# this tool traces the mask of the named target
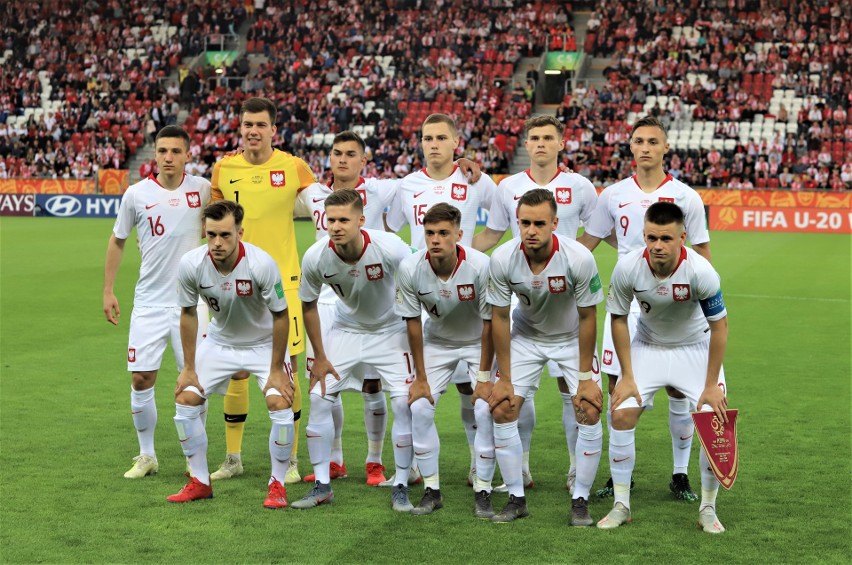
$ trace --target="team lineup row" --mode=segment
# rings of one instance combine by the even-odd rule
[[[495,185],[486,175],[474,183],[452,161],[458,138],[452,119],[439,114],[427,117],[421,132],[426,168],[398,181],[364,180],[364,143],[354,133],[339,133],[332,148],[333,186],[317,185],[303,161],[272,148],[276,107],[262,98],[244,103],[240,123],[246,150],[217,162],[212,183],[181,173],[189,140],[180,128],[165,128],[155,143],[160,173],[127,189],[108,248],[103,307],[108,320],[117,324],[118,306],[112,288],[126,238],[135,225],[143,258],[130,329],[128,367],[133,377],[131,405],[141,451],[127,477],[155,473],[153,384],[170,333],[181,372],[177,387],[175,423],[193,475],[189,484],[169,500],[186,501],[212,496],[211,480],[240,474],[239,449],[228,443],[228,459],[211,476],[206,462],[205,395],[235,387],[232,376],[256,375],[264,390],[272,424],[269,443],[273,467],[265,507],[287,507],[285,484],[294,467],[301,402],[292,356],[308,335],[311,408],[306,434],[315,487],[292,507],[307,508],[332,501],[331,478],[345,474],[339,428],[339,391],[355,388],[363,390],[368,438],[368,482],[384,482],[381,458],[386,407],[382,389],[391,397],[395,474],[390,481],[393,509],[427,515],[443,505],[437,467],[439,446],[433,408],[450,382],[458,382],[471,455],[476,516],[500,522],[527,516],[524,487],[532,484],[527,457],[535,416],[533,399],[544,363],[558,379],[571,460],[572,524],[593,525],[586,505],[602,451],[602,393],[595,361],[596,306],[604,297],[591,250],[603,239],[619,248],[619,262],[612,277],[601,367],[610,379],[610,452],[615,506],[597,525],[607,529],[630,521],[629,491],[635,456],[633,435],[638,417],[660,387],[669,387],[674,463],[672,489],[683,498],[694,497],[686,477],[692,433],[690,409],[711,409],[725,419],[725,390],[721,364],[728,329],[717,276],[709,263],[709,243],[700,196],[665,173],[661,161],[668,147],[664,129],[653,117],[636,122],[631,137],[637,173],[597,194],[587,179],[556,167],[562,140],[561,124],[549,117],[532,117],[524,128],[531,169]],[[715,514],[716,481],[701,452],[702,486],[699,524],[709,533],[725,531]],[[314,217],[318,240],[298,263],[292,219],[298,208]],[[499,514],[491,510],[491,479],[499,463],[510,501]],[[427,490],[417,507],[408,502],[408,478],[415,460]],[[213,315],[205,339],[199,342],[198,313],[199,296]],[[479,207],[490,209],[487,229],[472,237]],[[408,222],[415,254],[394,234]],[[203,213],[207,245],[194,250]],[[484,255],[511,227],[515,239]],[[581,220],[586,228],[578,243],[575,239]],[[211,196],[225,203],[204,207]],[[660,374],[659,366],[672,367],[673,374]],[[692,249],[683,248],[688,233]]]

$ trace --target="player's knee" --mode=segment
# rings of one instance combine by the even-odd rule
[[[628,430],[634,428],[638,419],[638,415],[635,409],[614,410],[610,416],[612,420],[612,427],[617,430]]]
[[[474,405],[474,416],[478,427],[482,427],[484,428],[493,423],[491,411],[489,404],[484,399],[478,399]]]
[[[230,378],[233,380],[243,380],[248,379],[250,375],[249,372],[243,371],[241,371],[236,373]]]
[[[666,386],[666,391],[668,396],[672,398],[682,399],[686,396],[677,389],[670,386]]]
[[[434,421],[435,407],[425,398],[420,398],[411,405],[412,422],[417,423],[427,423]]]
[[[134,372],[131,374],[132,382],[132,388],[137,391],[146,390],[152,388],[155,384],[157,375],[157,371],[145,371],[143,372]]]
[[[270,390],[266,395],[265,399],[267,407],[270,411],[275,411],[284,410],[290,408],[290,403],[276,390]]]
[[[470,383],[457,383],[456,386],[457,389],[460,394],[469,395],[473,395],[473,389]]]
[[[364,379],[362,386],[362,392],[369,394],[374,394],[382,391],[382,385],[380,379]]]
[[[518,416],[517,410],[513,408],[508,400],[505,400],[497,405],[492,411],[492,416],[495,423],[500,424],[510,423],[511,422],[517,420]]]
[[[198,406],[204,403],[204,398],[197,393],[191,390],[185,389],[176,395],[175,402],[178,404],[189,406]]]
[[[580,403],[580,407],[576,412],[576,421],[581,424],[588,425],[595,425],[600,419],[600,411],[587,401],[581,399]]]

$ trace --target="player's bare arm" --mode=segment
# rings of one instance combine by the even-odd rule
[[[707,375],[705,383],[705,388],[698,400],[697,409],[701,411],[702,405],[709,405],[714,411],[719,419],[727,424],[727,401],[723,389],[717,385],[727,343],[728,331],[727,316],[717,321],[709,321],[711,335],[710,340]]]
[[[615,350],[622,368],[622,375],[611,395],[611,410],[615,410],[621,403],[631,397],[635,398],[640,407],[642,403],[634,377],[632,368],[630,338],[627,320],[627,315],[611,314],[612,320],[612,333]]]
[[[114,293],[114,284],[123,255],[124,248],[126,240],[117,238],[113,233],[109,239],[105,262],[105,266],[103,290],[103,310],[107,320],[114,325],[118,325],[118,320],[120,316],[120,310],[117,298]]]
[[[503,232],[486,227],[486,229],[477,234],[473,237],[472,244],[474,249],[484,252],[494,247],[501,239],[505,233],[505,229]]]
[[[492,413],[499,404],[505,401],[509,402],[512,409],[515,407],[514,390],[511,379],[511,345],[509,311],[509,306],[502,307],[492,306],[492,335],[499,371],[499,377],[493,388],[488,400]]]
[[[336,380],[340,378],[333,366],[329,361],[324,350],[322,339],[321,323],[317,306],[317,301],[302,301],[303,315],[305,325],[305,329],[314,351],[314,360],[310,374],[309,391],[319,382],[321,389],[321,395],[325,397],[325,377],[329,374],[333,375]]]
[[[410,405],[420,398],[426,398],[434,406],[434,402],[428,382],[425,367],[425,361],[423,341],[422,324],[421,317],[415,318],[405,318],[407,330],[408,343],[414,360],[415,378],[409,389],[409,396],[408,403]]]
[[[707,260],[707,261],[712,263],[711,259],[710,242],[707,242],[699,244],[691,244],[692,249]]]
[[[616,233],[614,229],[610,233],[605,239],[603,240],[615,249],[618,249],[618,241]]]
[[[277,409],[285,409],[291,406],[294,393],[291,377],[285,369],[287,344],[289,343],[289,308],[279,312],[271,312],[273,320],[272,337],[272,357],[270,371],[264,393],[271,389],[276,389],[284,400],[286,405]]]
[[[184,355],[184,366],[179,375],[177,381],[175,391],[176,396],[185,390],[188,386],[194,386],[203,394],[205,393],[198,380],[198,376],[195,369],[196,355],[196,345],[198,329],[197,306],[181,307],[180,328],[180,332],[182,347]]]
[[[585,232],[577,238],[577,242],[585,246],[589,251],[593,251],[598,246],[602,239],[591,235],[587,232]]]
[[[491,373],[494,356],[494,351],[492,325],[491,320],[483,320],[483,325],[481,341],[481,352],[479,370],[479,374]],[[471,403],[475,405],[477,399],[480,398],[487,402],[493,390],[493,383],[489,380],[485,382],[477,380],[471,400]]]
[[[596,322],[597,318],[596,305],[585,307],[578,307],[579,321],[579,327],[580,373],[590,374],[592,370],[597,330]],[[584,413],[588,412],[589,421],[596,421],[602,409],[603,404],[601,388],[590,378],[579,380],[577,392],[575,399],[575,406],[579,406]],[[595,413],[582,404],[583,400],[592,406]]]

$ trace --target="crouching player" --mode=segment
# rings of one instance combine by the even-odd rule
[[[287,506],[286,491],[283,485],[288,468],[294,438],[292,409],[293,393],[292,377],[287,362],[289,323],[288,310],[279,269],[272,257],[258,247],[242,242],[244,209],[237,203],[222,200],[209,205],[203,212],[207,244],[184,255],[179,266],[178,278],[179,303],[181,307],[181,334],[185,363],[177,382],[175,423],[182,448],[191,468],[192,480],[178,493],[167,498],[172,502],[184,502],[213,497],[207,461],[208,442],[202,415],[208,394],[225,394],[232,375],[241,370],[255,375],[264,393],[272,424],[269,439],[272,470],[264,507],[282,508]],[[212,316],[207,337],[196,350],[197,319],[195,310],[199,295],[208,305]]]
[[[656,202],[647,209],[644,224],[645,248],[629,252],[618,261],[613,273],[606,307],[612,318],[612,336],[622,372],[611,398],[613,429],[609,442],[609,455],[614,487],[614,508],[596,525],[603,529],[612,529],[631,521],[630,502],[630,481],[636,460],[635,427],[644,409],[652,407],[654,394],[666,385],[675,388],[689,399],[691,410],[713,410],[721,421],[727,422],[726,389],[722,364],[727,341],[727,315],[720,288],[720,278],[709,262],[694,251],[685,247],[684,213],[675,203]],[[715,514],[715,501],[719,485],[703,449],[700,453],[702,491],[698,522],[705,532],[716,534],[726,531]],[[627,318],[634,295],[641,309],[635,334],[631,343],[627,325]]]

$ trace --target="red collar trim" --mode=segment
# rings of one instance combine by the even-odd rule
[[[240,262],[246,255],[245,248],[242,242],[239,242],[238,253],[237,259],[231,271],[232,273]],[[221,274],[215,261],[212,256],[208,249],[207,255],[210,259],[213,264],[214,268]]]
[[[172,189],[168,189],[161,184],[153,173],[149,173],[148,178],[150,180],[154,181],[157,185],[166,190],[170,190]],[[185,171],[182,175],[181,182],[178,186],[182,185],[182,184],[185,179],[186,174]]]
[[[559,248],[559,242],[556,234],[552,234],[552,250],[545,263],[545,268],[554,255],[558,252]],[[530,263],[529,258],[526,253],[525,248],[523,243],[521,243],[520,248],[524,253],[524,255],[529,267]]]
[[[451,278],[456,274],[460,267],[462,263],[466,258],[466,254],[464,249],[461,245],[456,245],[457,255],[457,262],[449,278]],[[428,251],[425,255],[425,260],[428,262],[434,273],[434,267],[432,267],[430,259],[430,254]]]
[[[681,248],[681,252],[676,265],[672,272],[669,276],[670,277],[676,272],[679,267],[687,258],[687,253],[686,249],[683,245]],[[654,273],[652,266],[651,268],[649,252],[647,246],[643,253],[643,258],[645,259],[648,266],[650,270]]]
[[[364,178],[359,176],[359,178],[358,182],[354,188],[353,186],[353,190],[365,184],[366,180]],[[334,191],[334,180],[332,177],[332,181],[327,185],[330,190]]]
[[[369,244],[370,244],[371,240],[368,234],[363,228],[360,232],[363,238],[364,244],[361,254],[355,259],[356,264],[362,258],[366,251]],[[340,255],[336,248],[334,243],[330,238],[329,242],[329,246],[335,253],[338,257],[345,261]]]
[[[536,180],[531,176],[531,169],[529,168],[524,171],[526,174],[536,185],[540,186]],[[551,183],[559,176],[562,171],[557,168],[557,172],[556,173],[544,186]]]
[[[665,178],[660,185],[655,188],[652,192],[657,190],[670,181],[673,180],[673,176],[669,173],[667,173]],[[636,173],[632,177],[632,178],[639,189],[644,192],[644,190],[638,182]]]

